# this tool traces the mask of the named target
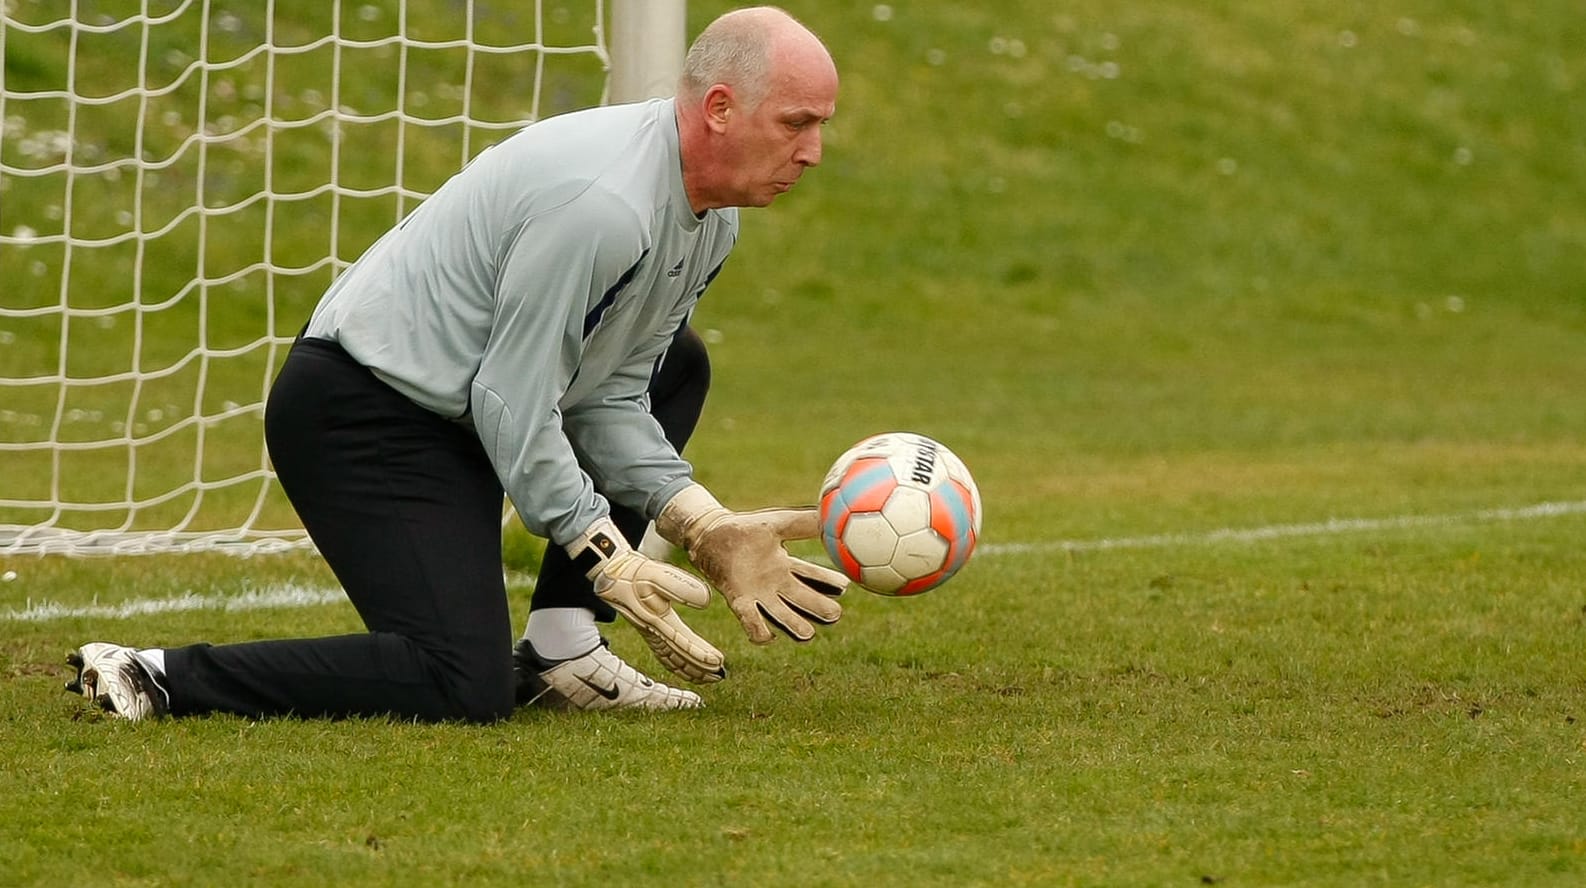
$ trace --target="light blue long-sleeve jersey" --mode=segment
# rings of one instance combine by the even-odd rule
[[[650,376],[737,239],[738,217],[734,208],[693,214],[684,189],[672,99],[578,111],[537,122],[481,153],[338,277],[319,302],[306,335],[334,340],[393,388],[441,416],[470,420],[518,513],[531,531],[565,545],[610,511],[605,497],[652,516],[691,479],[691,468],[665,439],[645,400]]]

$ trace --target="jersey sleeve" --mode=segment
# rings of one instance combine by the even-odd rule
[[[652,377],[675,335],[687,321],[689,304],[677,307],[668,322],[648,341],[639,345],[620,370],[603,381],[593,395],[569,410],[563,422],[579,458],[606,497],[653,519],[670,497],[692,480],[692,469],[668,441],[649,408],[647,391]]]
[[[610,510],[582,468],[567,436],[558,403],[579,366],[585,317],[619,286],[644,255],[640,225],[629,208],[609,195],[591,190],[553,210],[532,217],[517,234],[501,272],[492,330],[470,389],[470,403],[475,429],[509,499],[529,531],[565,545]]]

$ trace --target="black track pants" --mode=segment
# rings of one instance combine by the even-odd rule
[[[266,411],[266,439],[281,485],[369,631],[364,634],[168,649],[166,659],[173,715],[219,711],[254,716],[293,714],[314,717],[385,715],[424,720],[492,721],[510,714],[514,701],[511,649],[513,638],[502,575],[500,522],[503,489],[472,430],[428,412],[380,381],[333,343],[305,338],[294,345],[270,394]],[[708,357],[697,335],[685,328],[652,383],[652,408],[674,446],[681,447],[698,420],[709,381]],[[586,606],[606,621],[616,616],[572,567],[559,545],[548,548],[531,607]],[[646,525],[642,515],[616,508],[613,519],[635,541]]]

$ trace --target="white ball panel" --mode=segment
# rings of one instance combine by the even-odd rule
[[[927,529],[910,533],[901,537],[894,553],[891,566],[901,575],[909,579],[913,579],[931,574],[941,569],[947,560],[950,549],[949,542],[933,530]]]
[[[852,515],[842,535],[844,545],[861,565],[876,566],[888,564],[892,559],[898,543],[898,534],[880,512]]]
[[[919,489],[901,486],[893,491],[882,508],[881,513],[899,536],[929,527],[931,518],[931,502],[929,493]]]
[[[895,592],[907,582],[907,578],[900,575],[888,565],[879,567],[867,567],[863,569],[860,581],[866,588],[876,592],[886,594]]]

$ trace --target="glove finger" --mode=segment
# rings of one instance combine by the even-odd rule
[[[754,609],[762,625],[767,621],[795,641],[806,642],[813,638],[815,630],[813,625],[802,615],[779,596],[772,595],[764,599],[748,599],[747,603]],[[767,629],[767,642],[771,637]]]
[[[766,596],[796,611],[800,616],[829,625],[841,618],[842,608],[832,597],[807,587],[798,579],[785,581],[776,591],[776,596]]]
[[[722,680],[726,674],[725,660],[713,667],[707,667],[703,662],[689,657],[667,643],[665,639],[635,623],[636,629],[659,661],[671,671],[695,683],[711,683]]]
[[[710,588],[695,575],[673,565],[661,562],[649,561],[637,571],[634,581],[643,585],[646,591],[670,602],[681,603],[696,609],[703,609],[710,603]]]
[[[835,598],[841,596],[847,588],[851,581],[844,573],[800,559],[790,558],[791,563],[790,570],[796,578],[806,586],[823,595]]]
[[[714,674],[725,675],[725,657],[720,651],[686,625],[674,612],[669,611],[662,619],[656,633],[670,651],[675,652],[683,662],[705,675]]]
[[[672,670],[698,681],[714,681],[725,675],[725,657],[720,651],[691,629],[668,607],[659,611],[655,610],[653,601],[642,601],[637,608],[625,601],[611,600],[613,607],[634,625],[659,659]]]
[[[751,596],[741,596],[730,600],[733,611],[751,642],[757,645],[769,644],[774,638],[765,618]]]
[[[820,523],[818,511],[814,507],[804,508],[771,510],[761,513],[769,529],[783,542],[798,540],[812,539],[819,535]]]

